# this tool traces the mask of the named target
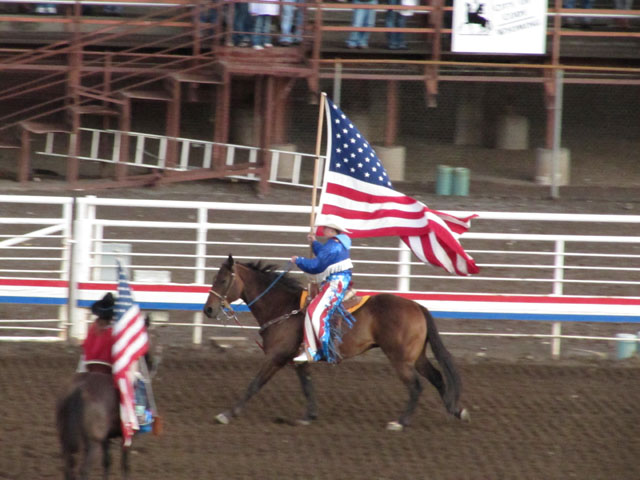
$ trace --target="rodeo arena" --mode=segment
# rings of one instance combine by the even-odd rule
[[[92,479],[219,480],[235,479],[640,480],[640,6],[631,1],[445,0],[167,0],[5,1],[0,7],[0,480]]]

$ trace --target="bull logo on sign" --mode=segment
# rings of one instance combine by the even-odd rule
[[[469,2],[465,5],[467,9],[466,14],[467,19],[464,25],[468,28],[474,28],[473,25],[478,25],[481,31],[487,31],[491,30],[491,23],[484,12],[485,8],[485,3],[478,3],[474,11],[474,7]]]

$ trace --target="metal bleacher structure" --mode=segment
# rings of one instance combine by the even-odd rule
[[[303,10],[305,26],[303,43],[292,47],[276,47],[261,51],[230,45],[233,24],[225,21],[239,0],[58,1],[56,15],[36,15],[34,1],[4,2],[0,14],[0,149],[16,151],[16,181],[27,184],[32,180],[31,147],[34,137],[46,138],[44,153],[57,154],[61,138],[67,139],[61,156],[66,164],[66,182],[70,189],[81,185],[80,163],[85,159],[113,162],[113,171],[92,182],[95,189],[216,178],[232,175],[252,175],[260,179],[260,188],[265,191],[271,162],[266,147],[287,141],[288,96],[295,82],[303,81],[311,94],[318,94],[320,81],[333,78],[375,80],[387,83],[385,143],[394,144],[398,112],[398,81],[414,81],[423,83],[428,105],[436,105],[441,82],[519,82],[544,84],[547,108],[546,147],[553,147],[554,101],[557,91],[555,71],[564,71],[564,83],[640,85],[640,30],[615,28],[615,20],[638,20],[640,10],[613,10],[606,1],[596,1],[596,9],[563,9],[561,0],[549,0],[546,54],[528,57],[453,54],[450,48],[452,31],[448,22],[453,8],[446,0],[427,0],[417,7],[356,5],[349,3],[312,1],[298,4]],[[409,50],[393,51],[377,48],[349,50],[341,39],[351,30],[352,8],[409,9],[415,12],[405,29],[386,29],[382,14],[371,31],[384,34],[397,30],[410,34]],[[239,79],[253,82],[253,118],[258,146],[250,160],[229,162],[229,124],[234,106],[232,92]],[[211,103],[214,128],[199,165],[186,165],[181,161],[191,145],[180,138],[181,108],[186,97]],[[159,102],[166,105],[165,130],[158,147],[155,168],[141,168],[145,137],[137,136],[135,148],[131,134],[132,102]],[[593,20],[589,29],[568,28],[563,21],[584,18]],[[124,7],[120,16],[105,15],[101,9],[109,4]],[[103,130],[86,128],[89,117],[102,123]]]

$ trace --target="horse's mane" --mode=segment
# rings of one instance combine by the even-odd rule
[[[277,271],[279,267],[272,264],[265,264],[261,259],[260,261],[244,263],[242,264],[245,266],[256,272],[260,273],[266,276],[269,283],[274,281],[283,273]],[[278,281],[278,285],[288,289],[297,291],[303,288],[300,282],[287,273],[283,275]]]

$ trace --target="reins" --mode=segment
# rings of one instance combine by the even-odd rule
[[[241,325],[233,308],[227,300],[227,296],[232,286],[236,273],[231,269],[231,274],[232,278],[223,296],[211,288],[210,293],[214,294],[220,301],[220,309],[227,319],[232,319],[239,325]],[[249,308],[270,291],[280,280],[284,275],[290,271],[294,264],[290,261],[285,264],[285,265],[282,271],[263,292],[246,305]],[[259,333],[261,334],[268,328],[301,312],[301,309],[295,309],[290,312],[277,317],[268,321],[262,325],[260,327]],[[230,310],[231,314],[227,314],[226,310]]]

